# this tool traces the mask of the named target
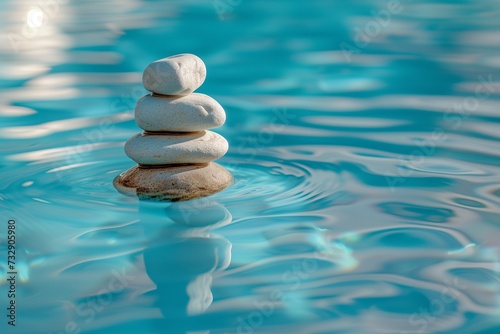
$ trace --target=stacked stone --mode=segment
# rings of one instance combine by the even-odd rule
[[[218,102],[206,95],[193,92],[205,81],[206,69],[202,60],[193,54],[181,54],[156,61],[148,65],[143,74],[143,86],[152,93],[141,98],[137,103],[135,111],[136,124],[145,131],[130,138],[125,145],[125,153],[139,165],[132,168],[116,177],[113,185],[122,193],[148,199],[177,201],[191,199],[210,195],[224,189],[232,180],[232,175],[224,168],[213,161],[223,156],[228,151],[228,142],[218,134],[207,130],[223,125],[226,118],[225,112]]]

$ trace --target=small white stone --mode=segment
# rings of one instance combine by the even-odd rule
[[[155,134],[141,133],[136,135],[129,139],[125,145],[125,153],[133,160],[139,164],[144,165],[188,164],[189,163],[206,163],[217,159],[223,156],[228,150],[228,143],[223,137],[216,133],[209,131],[200,131],[202,132],[185,133],[173,134],[175,133]]]
[[[180,54],[155,61],[147,66],[143,74],[143,84],[146,89],[157,94],[166,95],[186,95],[191,93],[202,85],[206,77],[206,67],[202,60],[198,57],[192,54]]]
[[[191,132],[204,130],[218,127],[224,124],[226,117],[225,111],[219,103],[212,98],[203,94],[194,93],[186,96],[173,96],[147,95],[141,98],[137,103],[135,110],[135,119],[138,126],[146,131],[155,132]]]

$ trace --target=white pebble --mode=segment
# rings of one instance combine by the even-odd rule
[[[217,159],[223,156],[228,150],[228,143],[223,137],[216,133],[209,131],[196,132],[181,134],[168,133],[162,134],[150,134],[144,133],[138,134],[129,139],[125,145],[125,153],[133,160],[139,164],[144,165],[186,164],[187,163],[206,163]]]
[[[226,119],[226,115],[224,110],[220,104],[212,98],[203,94],[194,93],[186,96],[177,97],[171,96],[147,95],[141,98],[137,103],[135,110],[135,120],[138,126],[146,131],[157,132],[191,132],[215,128],[223,125]]]
[[[202,60],[198,57],[192,54],[180,54],[155,61],[147,66],[143,74],[143,84],[146,89],[157,94],[166,95],[186,95],[191,93],[202,85],[206,77],[206,67]]]

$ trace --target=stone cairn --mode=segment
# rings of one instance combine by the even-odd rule
[[[158,60],[148,65],[143,74],[143,86],[153,93],[144,96],[138,100],[135,110],[135,122],[144,131],[130,138],[125,145],[125,154],[139,164],[114,178],[114,186],[120,192],[126,195],[137,196],[142,199],[177,201],[187,200],[211,195],[226,188],[232,182],[232,175],[223,167],[213,162],[224,155],[228,149],[228,142],[220,135],[207,129],[223,126],[226,118],[225,111],[218,102],[206,95],[193,92],[204,82],[206,75],[206,67],[201,59],[191,54],[182,54]]]

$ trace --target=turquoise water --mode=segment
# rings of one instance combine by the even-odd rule
[[[42,2],[0,1],[0,143],[2,220],[0,226],[0,333],[47,333],[221,333],[500,333],[500,207],[500,72],[500,5],[497,0],[469,1],[349,1],[180,0],[176,1],[85,1],[54,0]],[[113,177],[134,165],[123,152],[124,141],[139,131],[132,118],[135,101],[146,93],[141,84],[141,72],[150,61],[186,51],[200,56],[207,64],[208,78],[199,91],[214,97],[225,107],[229,119],[217,132],[229,139],[230,151],[219,162],[234,174],[235,182],[225,191],[204,199],[173,204],[143,202],[120,195],[112,186]],[[16,221],[16,327],[8,326],[7,237],[9,219]]]

